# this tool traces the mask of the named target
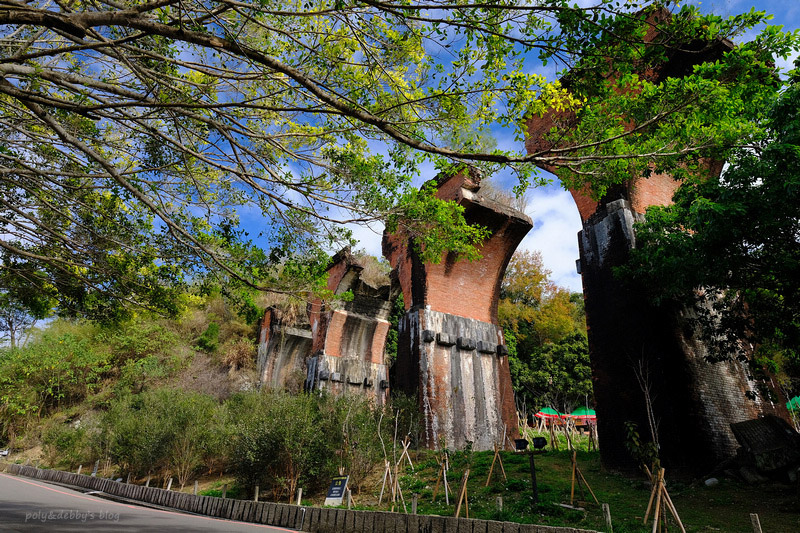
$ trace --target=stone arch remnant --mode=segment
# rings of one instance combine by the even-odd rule
[[[738,447],[730,425],[772,413],[786,418],[787,414],[782,402],[773,403],[759,394],[744,363],[734,360],[713,363],[706,360],[709,351],[691,320],[692,309],[653,306],[644,294],[614,275],[613,268],[625,264],[636,243],[635,222],[643,220],[646,208],[652,205],[668,205],[679,184],[671,175],[653,173],[650,177],[637,177],[607,193],[604,198],[594,200],[583,190],[571,190],[583,222],[583,229],[578,235],[580,255],[578,266],[582,277],[602,462],[606,467],[628,469],[637,466],[626,447],[628,422],[635,423],[644,442],[651,441],[651,425],[657,436],[662,463],[671,469],[703,475],[723,461],[734,456]],[[552,147],[545,138],[548,131],[572,127],[576,119],[563,111],[529,119],[526,146],[528,153],[545,153]],[[696,55],[676,51],[662,67],[645,74],[656,81],[691,69],[693,64],[724,52],[732,43],[722,41]],[[720,173],[722,165],[707,161],[707,171]],[[559,169],[546,168],[557,175]]]
[[[326,389],[334,393],[341,393],[347,391],[360,392],[375,401],[376,405],[383,405],[388,399],[388,367],[385,360],[385,344],[390,325],[388,319],[391,311],[390,296],[390,287],[389,283],[375,287],[365,282],[361,276],[363,269],[352,256],[347,247],[332,258],[328,271],[328,289],[339,295],[350,290],[354,298],[336,307],[329,307],[318,300],[310,304],[309,317],[312,337],[311,356],[307,361],[307,371],[306,390]]]
[[[347,248],[333,256],[329,264],[327,288],[337,296],[349,290],[353,298],[333,306],[318,299],[312,301],[300,316],[292,316],[289,321],[278,308],[268,308],[261,324],[258,352],[259,386],[294,390],[327,390],[336,394],[347,392],[360,393],[372,399],[376,405],[383,405],[388,399],[389,376],[385,358],[386,337],[390,326],[388,320],[391,307],[389,280],[374,286],[362,279],[362,268]]]
[[[430,447],[462,448],[470,442],[477,451],[491,449],[495,443],[506,447],[518,434],[516,412],[505,344],[502,331],[498,324],[497,311],[500,287],[508,262],[520,242],[532,227],[532,222],[525,214],[480,194],[480,176],[472,169],[437,178],[437,197],[457,202],[465,208],[464,215],[468,222],[480,224],[490,230],[490,236],[480,247],[481,259],[470,262],[447,254],[439,264],[423,263],[415,250],[413,238],[401,230],[393,234],[383,234],[383,253],[392,265],[403,294],[406,311],[399,324],[397,359],[393,368],[393,388],[418,398],[423,424],[422,445]]]

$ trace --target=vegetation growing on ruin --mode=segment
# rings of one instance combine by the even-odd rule
[[[647,293],[659,305],[687,305],[695,311],[697,325],[710,346],[709,359],[714,360],[735,356],[751,361],[752,372],[759,377],[766,371],[778,378],[788,399],[800,393],[800,280],[797,274],[800,263],[800,145],[800,78],[794,76],[790,87],[765,108],[764,123],[767,135],[732,157],[729,165],[718,178],[691,177],[676,192],[674,205],[648,208],[646,221],[637,227],[637,246],[632,252],[631,263],[619,275],[634,279],[638,289]]]

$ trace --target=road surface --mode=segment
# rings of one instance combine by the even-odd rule
[[[120,532],[124,533],[145,532],[226,532],[259,533],[284,533],[292,531],[284,528],[224,520],[202,516],[149,508],[106,500],[89,494],[35,480],[0,473],[0,532]]]

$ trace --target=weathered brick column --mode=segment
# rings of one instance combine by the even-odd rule
[[[334,308],[326,306],[320,301],[312,302],[309,312],[312,339],[311,356],[307,361],[306,389],[326,389],[336,393],[348,391],[362,393],[373,399],[377,405],[383,405],[388,398],[389,379],[387,366],[384,359],[386,339],[389,330],[390,298],[390,285],[372,287],[361,279],[362,267],[355,263],[348,248],[335,255],[328,270],[328,289],[338,295],[351,290],[354,299]]]
[[[636,241],[634,222],[642,220],[647,207],[654,205],[668,205],[679,183],[669,175],[654,173],[648,177],[636,177],[625,184],[614,187],[600,200],[593,200],[586,190],[571,190],[583,222],[583,228],[578,237],[580,250],[579,270],[582,276],[601,454],[604,466],[629,470],[637,466],[626,448],[626,422],[635,422],[644,441],[650,441],[650,421],[644,389],[648,387],[653,419],[657,425],[661,460],[668,469],[698,474],[707,473],[722,461],[734,456],[737,446],[729,424],[755,418],[764,414],[788,415],[782,402],[772,403],[761,396],[751,401],[757,388],[744,365],[737,360],[710,364],[705,358],[710,352],[691,322],[692,311],[685,308],[652,305],[642,290],[615,276],[614,268],[625,264]],[[731,46],[729,42],[720,42],[712,47],[702,47],[702,43],[692,43],[700,48],[697,54],[676,50],[664,65],[643,74],[655,81],[689,72],[697,61],[712,60]],[[526,146],[529,153],[546,153],[552,146],[546,138],[548,131],[570,129],[575,123],[576,117],[563,111],[529,119]],[[719,174],[722,164],[707,162],[706,171]],[[557,174],[557,168],[546,168]]]
[[[259,377],[259,386],[269,388],[286,388],[290,390],[301,390],[305,375],[305,364],[311,348],[311,332],[307,321],[304,316],[298,321],[292,321],[291,325],[284,323],[282,311],[275,307],[271,307],[266,310],[261,323],[259,334],[257,370]]]
[[[414,250],[413,244],[406,233],[384,234],[383,251],[395,270],[403,295],[407,311],[399,325],[398,354],[393,373],[393,387],[417,397],[424,422],[423,445],[433,449],[441,445],[459,449],[471,441],[477,450],[491,449],[495,443],[508,446],[508,437],[514,438],[518,435],[516,412],[504,339],[497,320],[497,309],[500,287],[508,263],[517,246],[532,227],[530,219],[523,213],[481,195],[478,175],[464,172],[438,181],[439,197],[457,202],[464,207],[466,221],[483,225],[492,233],[479,249],[483,259],[472,262],[459,260],[451,254],[438,264],[423,264]]]
[[[685,308],[652,305],[641,290],[614,276],[613,268],[626,262],[635,243],[634,221],[642,219],[627,200],[619,199],[600,206],[584,224],[579,237],[582,272],[602,461],[609,467],[627,469],[633,467],[633,459],[626,449],[626,421],[636,422],[644,441],[650,441],[647,401],[639,378],[649,383],[653,415],[658,425],[661,459],[669,469],[704,475],[722,461],[734,456],[738,446],[729,424],[756,418],[765,414],[780,414],[783,407],[758,397],[754,401],[747,397],[757,396],[757,384],[748,378],[749,373],[745,364],[737,360],[710,363],[705,358],[710,352],[691,322],[692,312]]]

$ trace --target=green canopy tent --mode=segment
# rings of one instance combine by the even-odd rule
[[[561,413],[556,410],[549,407],[545,407],[533,415],[537,417],[544,419],[558,419],[563,417],[563,413]]]
[[[574,419],[583,420],[596,420],[596,414],[595,410],[584,407],[579,407],[572,412],[569,416]]]

